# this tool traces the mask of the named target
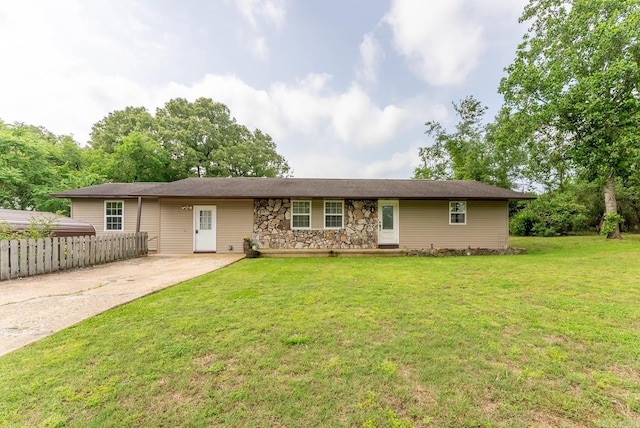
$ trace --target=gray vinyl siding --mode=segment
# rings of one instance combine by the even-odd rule
[[[466,225],[449,225],[449,201],[426,201],[401,200],[399,207],[399,243],[401,248],[416,249],[441,248],[481,248],[502,249],[508,247],[508,209],[506,201],[467,201]]]
[[[138,206],[137,199],[130,199],[113,198],[109,199],[71,199],[71,217],[81,221],[89,223],[93,225],[97,233],[105,233],[104,225],[105,219],[104,205],[105,200],[116,201],[123,201],[124,228],[123,232],[131,233],[136,231],[137,215]],[[148,242],[150,251],[157,251],[158,247],[159,231],[159,205],[157,200],[151,200],[143,199],[142,203],[141,224],[140,231],[148,233]],[[107,233],[120,233],[111,231]]]
[[[253,228],[253,200],[206,200],[160,200],[160,218],[161,240],[160,252],[166,254],[186,254],[193,253],[193,210],[182,210],[183,206],[192,206],[203,205],[216,206],[216,253],[243,252],[243,238],[251,235]],[[229,251],[229,244],[234,248]]]

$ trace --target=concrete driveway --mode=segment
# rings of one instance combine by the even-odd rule
[[[86,268],[77,269],[51,274],[0,282],[0,356],[106,310],[175,284],[221,268],[244,258],[244,254],[199,254],[197,255],[155,255]]]

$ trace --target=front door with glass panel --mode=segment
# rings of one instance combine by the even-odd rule
[[[194,206],[194,252],[216,252],[216,206]]]
[[[398,200],[378,200],[379,231],[378,240],[379,245],[396,245],[399,243],[398,234]]]

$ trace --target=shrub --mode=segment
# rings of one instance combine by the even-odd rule
[[[515,235],[524,236],[546,236],[565,235],[571,232],[585,230],[588,225],[587,209],[581,204],[577,202],[574,195],[567,193],[547,193],[542,195],[536,200],[530,202],[520,211],[510,219],[510,232]]]

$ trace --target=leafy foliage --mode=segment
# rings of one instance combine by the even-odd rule
[[[109,159],[104,166],[95,167],[111,181],[171,181],[193,176],[231,177],[235,176],[256,177],[286,176],[291,171],[285,159],[277,153],[275,144],[269,135],[257,129],[253,132],[233,119],[227,106],[207,98],[200,98],[192,102],[180,97],[169,101],[161,108],[157,109],[155,117],[142,107],[130,107],[111,113],[93,126],[91,145],[101,157]]]
[[[620,215],[616,213],[607,213],[604,217],[602,226],[600,232],[603,235],[607,236],[613,232],[618,228],[620,223],[624,222],[624,218]]]
[[[573,169],[589,180],[597,180],[605,186],[605,210],[608,215],[617,211],[614,187],[615,177],[628,177],[638,166],[640,159],[640,126],[640,4],[635,0],[530,0],[521,18],[521,22],[530,22],[531,26],[518,49],[513,64],[507,68],[508,76],[502,80],[499,90],[505,97],[505,107],[512,119],[508,126],[520,128],[527,139],[511,142],[517,145],[524,143],[532,154],[531,160],[541,156],[548,160],[540,164]],[[620,232],[616,229],[610,236],[618,237]]]
[[[228,107],[221,103],[217,103],[208,98],[199,98],[192,103],[182,98],[171,100],[156,112],[156,125],[158,141],[175,161],[181,178],[194,175],[198,176],[227,177],[239,176],[250,177],[266,177],[285,176],[291,171],[284,158],[277,153],[275,144],[269,135],[262,133],[258,128],[253,132],[243,125],[237,123],[235,118],[231,117]]]
[[[83,171],[85,164],[84,152],[67,136],[58,137],[42,128],[21,124],[7,125],[0,121],[0,207],[12,209],[30,209],[54,212],[68,210],[68,203],[63,200],[50,198],[49,194],[59,190],[93,184],[101,180],[97,175]]]
[[[524,208],[510,219],[510,232],[515,235],[524,236],[547,236],[566,235],[571,232],[584,230],[588,224],[587,210],[583,204],[576,200],[575,195],[568,192],[554,193],[549,192],[532,201],[524,204]]]
[[[29,218],[30,223],[28,228],[23,230],[17,230],[5,221],[0,221],[0,240],[27,239],[31,238],[35,239],[42,238],[47,238],[53,236],[54,232],[54,228],[57,220],[57,216],[47,215],[35,215]]]
[[[136,132],[144,134],[153,134],[155,127],[153,116],[143,107],[129,107],[122,110],[112,112],[92,126],[91,141],[91,146],[105,153],[114,153],[117,147],[123,143],[126,137]]]
[[[113,152],[104,165],[105,169],[105,174],[111,181],[118,182],[161,182],[172,181],[177,176],[172,168],[167,151],[163,149],[161,145],[147,134],[136,131],[124,137],[120,144],[116,146]]]
[[[167,182],[192,176],[253,177],[287,176],[291,171],[286,161],[276,150],[276,145],[272,138],[258,129],[251,131],[231,117],[229,108],[204,97],[192,102],[179,98],[170,101],[153,116],[143,107],[128,107],[121,111],[112,112],[92,127],[90,147],[80,147],[70,136],[57,136],[42,128],[22,124],[8,125],[0,120],[0,207],[14,209],[30,209],[41,211],[69,213],[68,201],[50,197],[50,193],[108,182]]]
[[[460,119],[453,133],[449,133],[439,122],[431,121],[426,122],[427,129],[425,133],[434,139],[434,144],[418,149],[422,164],[414,170],[414,178],[443,180],[443,179],[475,180],[508,188],[512,187],[512,177],[509,173],[514,171],[514,164],[510,162],[513,158],[498,145],[492,134],[495,128],[483,124],[483,117],[486,110],[474,97],[470,96],[457,103],[453,103],[454,110]]]

